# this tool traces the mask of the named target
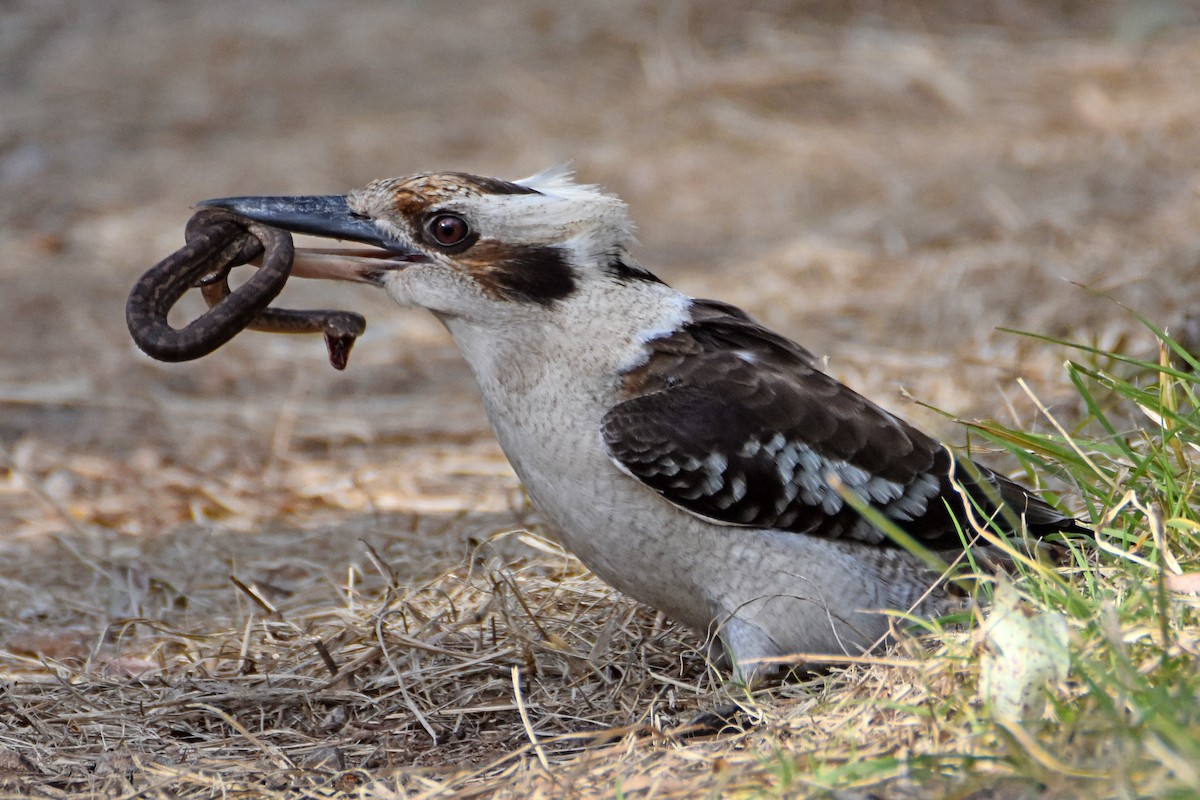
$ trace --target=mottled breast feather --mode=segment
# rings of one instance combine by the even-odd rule
[[[964,502],[950,481],[952,458],[944,446],[818,370],[813,356],[800,346],[758,325],[739,309],[716,301],[696,300],[692,307],[692,321],[675,333],[648,342],[649,359],[623,376],[624,399],[602,418],[602,436],[616,464],[682,509],[726,525],[781,529],[832,538],[846,537],[885,545],[891,541],[854,512],[829,482],[832,476],[930,547],[951,548],[962,544],[947,505],[960,517]],[[955,475],[980,507],[993,513],[997,496],[1011,511],[1010,521],[1023,514],[1030,531],[1038,536],[1058,530],[1081,530],[1076,523],[1010,481],[979,465],[958,463]]]

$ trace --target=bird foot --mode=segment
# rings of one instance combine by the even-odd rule
[[[737,703],[729,702],[699,712],[686,723],[671,729],[666,733],[677,739],[687,739],[705,736],[742,733],[755,726],[754,717]]]

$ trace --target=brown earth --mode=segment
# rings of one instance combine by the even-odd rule
[[[27,1],[0,3],[0,665],[13,706],[0,714],[0,737],[44,788],[108,790],[113,737],[50,708],[70,701],[58,681],[102,681],[152,668],[160,682],[229,668],[219,654],[263,613],[228,577],[256,587],[288,620],[333,619],[360,590],[367,608],[386,591],[464,573],[489,535],[536,523],[490,434],[466,369],[439,326],[363,288],[289,285],[286,304],[346,306],[367,314],[370,327],[344,374],[328,369],[320,341],[249,333],[197,363],[159,364],[136,352],[123,325],[124,296],[139,273],[178,246],[194,200],[223,195],[340,192],[379,177],[444,168],[515,178],[564,161],[629,201],[644,263],[683,291],[733,301],[830,360],[830,371],[898,413],[960,444],[963,431],[903,395],[966,417],[988,416],[1029,429],[1046,428],[1016,378],[1068,420],[1077,410],[1060,365],[1071,353],[995,329],[1002,326],[1153,354],[1154,340],[1116,300],[1162,325],[1174,324],[1198,300],[1192,282],[1200,256],[1200,12],[1189,2],[823,2],[397,3]],[[568,562],[513,536],[498,545],[499,573],[582,581],[597,626],[621,609],[620,658],[633,659],[660,622],[613,596]],[[486,752],[348,748],[340,767],[433,764],[429,786],[459,787],[447,776],[514,751],[526,728],[511,710],[477,724],[494,735]],[[612,726],[650,719],[672,685],[645,677],[630,706],[586,717]],[[135,736],[123,744],[137,765],[182,770],[195,739],[151,746]],[[534,725],[546,735],[589,728],[534,709]],[[677,657],[678,680],[704,681],[697,653]],[[698,645],[686,633],[671,632],[660,655]],[[669,711],[680,719],[707,701],[700,691]],[[388,717],[390,729],[421,730],[408,711]],[[211,769],[244,763],[222,750]]]

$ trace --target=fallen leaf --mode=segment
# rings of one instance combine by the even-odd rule
[[[1190,572],[1181,574],[1168,574],[1164,576],[1164,585],[1168,590],[1181,593],[1200,593],[1200,572]]]
[[[983,634],[986,650],[981,660],[980,695],[990,705],[997,716],[1017,720],[1040,717],[1045,709],[1047,684],[1064,681],[1069,671],[1068,630],[1066,619],[1058,613],[1040,613],[1024,604],[1018,591],[1011,584],[1005,583],[997,587],[993,605],[983,626]]]

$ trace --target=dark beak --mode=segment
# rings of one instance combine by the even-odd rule
[[[381,231],[371,219],[352,212],[344,195],[318,196],[254,196],[211,199],[198,202],[196,206],[225,209],[255,221],[287,231],[366,244],[384,251],[297,249],[292,274],[301,277],[357,281],[378,284],[384,272],[424,258],[418,251]]]
[[[322,196],[280,196],[220,198],[201,201],[196,206],[222,208],[259,222],[288,231],[363,243],[386,249],[399,244],[384,237],[371,220],[352,212],[344,195],[326,195]]]

